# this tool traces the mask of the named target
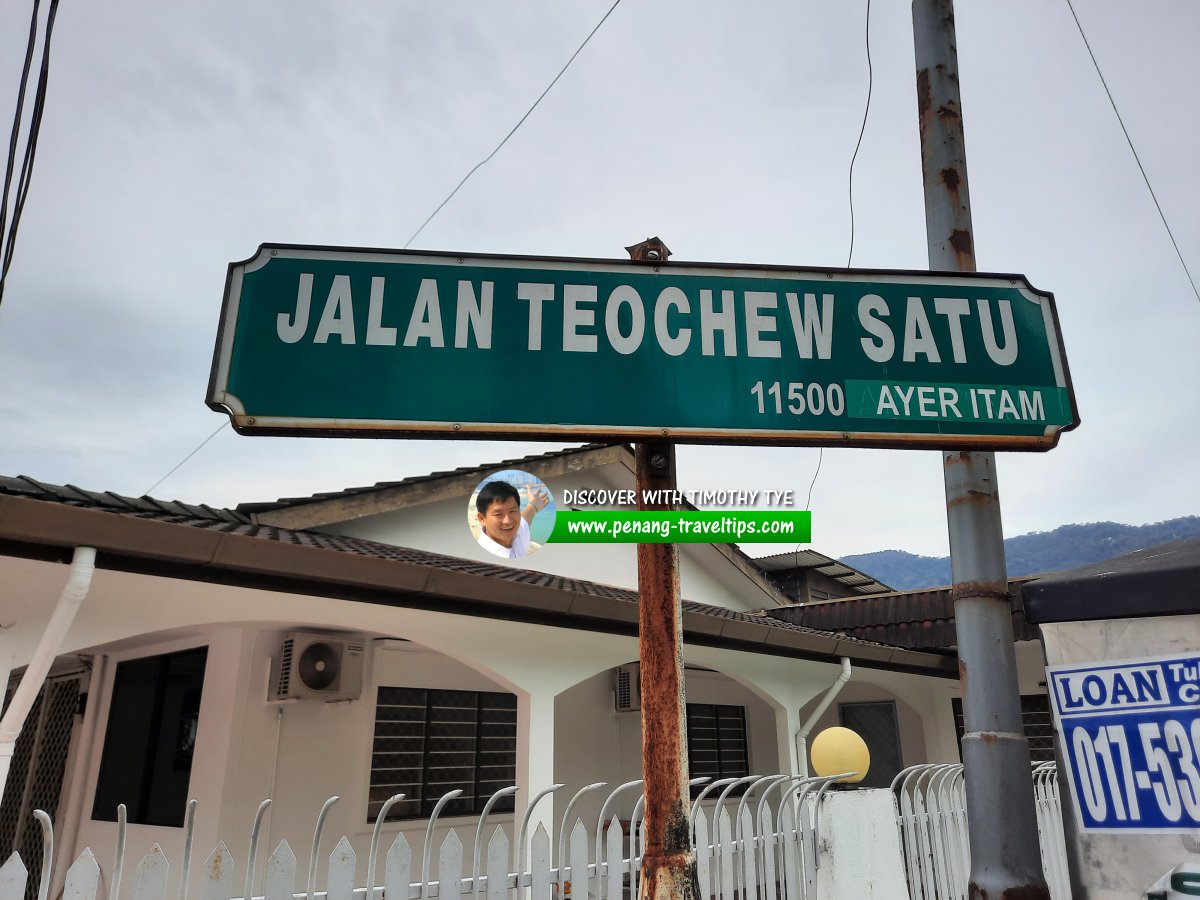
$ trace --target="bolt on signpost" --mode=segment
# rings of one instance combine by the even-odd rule
[[[1017,678],[994,452],[944,451],[945,483],[964,723],[962,743],[971,859],[969,891],[972,898],[1050,898],[1042,868],[1028,744],[1024,736]],[[952,0],[913,0],[918,100],[930,269],[975,272],[975,262],[962,121]]]

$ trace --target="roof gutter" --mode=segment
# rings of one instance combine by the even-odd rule
[[[90,547],[76,547],[66,583],[36,648],[7,709],[0,721],[0,795],[3,795],[15,746],[29,713],[80,606],[89,589],[95,568],[96,550]]]

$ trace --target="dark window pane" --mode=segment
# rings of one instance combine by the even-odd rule
[[[747,743],[744,708],[739,706],[689,703],[686,707],[689,774],[691,778],[707,777],[713,780],[731,777],[743,777],[749,774]],[[703,785],[692,789],[693,797],[702,789]]]
[[[478,814],[492,794],[515,781],[516,739],[516,696],[505,693],[383,687],[378,690],[368,813],[370,822],[378,816],[383,800],[395,793],[404,792],[407,799],[390,809],[388,819],[402,819],[427,816],[443,795],[453,789],[464,792],[444,807],[444,815]],[[513,810],[513,802],[508,797],[494,808],[498,812]]]
[[[896,709],[894,701],[839,704],[841,724],[857,733],[866,743],[870,756],[869,770],[865,778],[857,783],[862,787],[888,787],[902,768],[901,755]]]
[[[207,653],[207,647],[176,653],[125,661],[117,665],[92,817],[104,821],[115,821],[117,805],[126,804],[129,823],[180,827],[183,823],[196,736]]]

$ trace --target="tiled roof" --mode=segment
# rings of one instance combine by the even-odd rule
[[[163,501],[148,497],[132,498],[109,492],[95,492],[69,485],[61,486],[44,483],[27,476],[0,476],[0,494],[20,496],[61,503],[72,506],[103,510],[124,515],[162,519],[174,517],[226,523],[233,525],[251,522],[248,516],[232,510],[201,505],[186,504],[179,501]]]
[[[957,644],[951,587],[915,591],[897,592],[810,603],[766,610],[768,616],[823,631],[915,650],[952,650]],[[1039,640],[1038,627],[1026,621],[1021,589],[1023,584],[1032,580],[1032,576],[1009,579],[1009,588],[1012,598],[1012,620],[1015,641]]]
[[[0,494],[101,511],[125,517],[147,519],[206,531],[240,535],[267,541],[297,545],[333,552],[420,565],[447,571],[495,578],[507,582],[545,587],[636,604],[638,597],[636,590],[398,546],[357,538],[257,524],[243,511],[148,498],[131,498],[108,492],[92,492],[73,487],[47,484],[25,476],[15,477],[0,476]],[[826,632],[808,625],[759,613],[750,613],[683,600],[682,611],[708,617],[759,625],[777,630],[826,636]],[[866,647],[880,646],[873,641],[849,635],[843,641]]]
[[[396,481],[377,482],[373,485],[353,487],[331,492],[322,492],[302,497],[282,498],[274,501],[256,502],[245,502],[238,505],[237,511],[247,513],[258,513],[338,498],[342,498],[395,488],[408,487],[418,484],[455,476],[477,473],[482,475],[496,470],[517,467],[537,461],[553,459],[617,445],[598,443],[592,443],[581,446],[474,466],[470,466],[409,477]]]

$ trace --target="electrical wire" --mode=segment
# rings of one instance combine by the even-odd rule
[[[860,130],[849,166],[848,181],[848,198],[850,218],[850,232],[849,247],[846,268],[850,268],[853,257],[855,238],[855,223],[853,183],[855,165],[865,134],[873,91],[873,67],[870,49],[870,22],[871,0],[866,0],[865,25],[865,52],[868,71],[868,90]],[[823,461],[824,446],[819,451],[818,462],[808,492],[805,509],[811,511],[811,498]]]
[[[868,92],[859,134],[849,167],[848,184],[848,189],[850,220],[850,233],[849,248],[846,268],[850,267],[853,256],[855,239],[855,219],[853,193],[853,181],[855,164],[861,147],[867,123],[873,90],[873,67],[871,58],[869,28],[870,18],[871,0],[867,0],[866,5],[865,45],[868,74]]]
[[[1197,300],[1200,301],[1200,291],[1188,267],[1138,154],[1095,55],[1087,38],[1071,0],[1067,0],[1067,4],[1102,85],[1136,163],[1181,265]]]
[[[491,160],[525,122],[566,71],[621,2],[621,0],[616,0],[547,86],[519,120],[491,152],[491,153],[468,171],[454,188],[415,231],[403,245],[406,250],[432,220],[453,198],[477,170]]]
[[[36,43],[40,0],[34,0],[26,51],[19,87],[16,107],[10,139],[2,197],[0,197],[0,235],[6,234],[9,194],[11,186],[27,87]]]
[[[3,237],[3,259],[0,265],[0,302],[2,302],[7,275],[11,266],[20,222],[31,181],[39,134],[44,110],[50,63],[50,48],[59,0],[51,0],[48,12],[39,73],[20,172],[18,176],[11,221],[8,218],[9,201],[24,104],[36,41],[40,0],[34,0],[29,35],[10,140],[3,191],[0,201],[0,233]]]
[[[403,246],[406,250],[439,212],[444,208],[476,171],[492,159],[524,123],[559,80],[613,12],[620,5],[621,0],[615,1],[551,81],[524,114],[490,153],[467,173],[447,196],[430,214]],[[229,422],[225,421],[145,493],[148,495],[179,469],[220,432]],[[56,6],[59,0],[53,0]]]
[[[811,501],[812,493],[820,471],[823,460],[823,446],[818,459],[818,463],[808,490],[805,509],[811,512]]]
[[[226,419],[203,441],[197,446],[169,471],[151,486],[148,490],[144,492],[144,496],[148,496],[160,485],[185,464],[208,443],[230,422]]]

